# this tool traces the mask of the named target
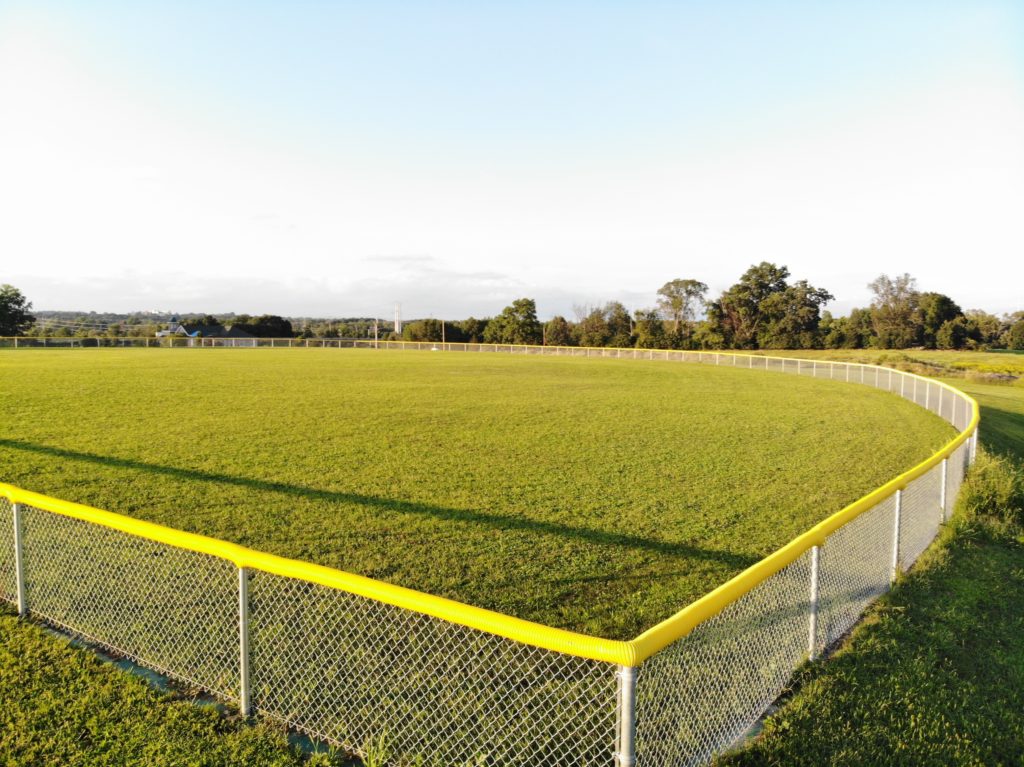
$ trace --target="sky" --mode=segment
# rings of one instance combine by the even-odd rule
[[[16,285],[40,309],[391,317],[398,302],[405,318],[491,316],[520,296],[534,297],[542,319],[618,299],[632,309],[654,306],[658,287],[676,277],[702,280],[714,298],[753,264],[767,259],[835,295],[834,313],[870,303],[868,281],[909,271],[921,289],[948,293],[963,307],[1001,313],[1024,309],[1024,2],[559,2],[329,2],[0,2],[0,281]]]

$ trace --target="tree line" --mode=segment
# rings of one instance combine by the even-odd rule
[[[1024,349],[1024,310],[1000,317],[980,310],[963,311],[953,299],[941,293],[918,291],[915,279],[906,273],[892,278],[883,274],[869,284],[874,299],[868,307],[854,309],[847,317],[836,317],[823,308],[835,297],[827,290],[800,280],[792,281],[788,267],[765,262],[752,266],[717,298],[708,299],[708,285],[696,279],[673,279],[658,289],[656,305],[631,312],[620,302],[610,301],[599,307],[576,307],[574,319],[556,316],[544,324],[538,320],[535,302],[528,298],[517,299],[495,318],[445,322],[424,319],[403,327],[403,340],[438,342],[442,340],[491,343],[699,350],[729,349],[744,350],[838,348]]]
[[[559,315],[544,323],[539,320],[534,299],[518,298],[494,317],[459,320],[420,319],[405,323],[399,336],[391,324],[368,318],[291,320],[277,315],[183,315],[181,322],[189,331],[231,327],[256,337],[299,338],[377,338],[422,341],[670,349],[776,349],[849,348],[1007,349],[1024,350],[1024,310],[999,317],[981,310],[964,310],[948,295],[918,290],[916,280],[906,273],[892,277],[882,274],[868,285],[873,297],[869,307],[853,309],[848,316],[835,317],[824,307],[835,298],[828,290],[792,278],[788,267],[763,261],[747,269],[735,283],[715,298],[708,298],[708,285],[694,278],[672,279],[657,290],[655,305],[631,311],[618,300],[598,306],[576,306],[573,319]],[[136,314],[104,325],[101,331],[87,324],[75,325],[73,319],[60,326],[36,321],[31,304],[14,286],[0,285],[0,335],[74,335],[151,336],[168,326]]]

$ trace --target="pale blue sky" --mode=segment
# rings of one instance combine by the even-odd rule
[[[147,3],[6,3],[0,2],[0,190],[2,280],[19,283],[40,308],[211,310],[336,315],[387,314],[398,300],[407,316],[491,315],[519,295],[536,295],[542,316],[616,298],[635,308],[652,304],[656,288],[673,277],[696,277],[720,291],[755,261],[774,260],[838,295],[838,311],[867,302],[866,283],[880,272],[915,274],[922,288],[946,291],[966,306],[1005,312],[1024,307],[1024,4],[1012,2],[910,3]]]

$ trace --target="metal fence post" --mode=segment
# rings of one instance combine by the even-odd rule
[[[239,706],[243,716],[248,716],[251,712],[250,681],[249,620],[249,607],[248,586],[249,572],[248,568],[240,567],[238,571],[239,617],[239,648],[240,652],[239,661],[240,685]]]
[[[972,464],[975,462],[976,456],[978,433],[978,431],[976,427],[970,439],[969,456],[969,463]]]
[[[808,652],[809,660],[813,661],[816,659],[819,597],[819,580],[820,546],[814,546],[811,550],[809,621]]]
[[[942,463],[940,497],[941,522],[947,522],[947,483],[948,457],[943,459]]]
[[[12,507],[14,542],[14,550],[17,610],[19,617],[23,618],[27,616],[28,609],[26,599],[21,517],[22,505],[15,502]]]
[[[903,490],[897,490],[895,496],[894,530],[890,582],[890,584],[894,583],[897,577],[899,569],[900,535]]]
[[[636,763],[635,746],[635,728],[636,724],[635,707],[636,667],[626,666],[619,666],[616,676],[618,681],[617,690],[617,699],[616,746],[615,763],[616,767],[635,767]]]

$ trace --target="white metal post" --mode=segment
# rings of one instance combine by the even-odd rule
[[[23,618],[27,616],[27,608],[25,584],[21,517],[22,509],[21,504],[13,503],[12,507],[14,542],[14,550],[17,610],[19,617]]]
[[[976,427],[969,441],[970,446],[969,449],[969,459],[970,465],[974,463],[976,459],[978,432]]]
[[[900,535],[903,490],[897,490],[895,496],[894,530],[893,537],[893,544],[891,568],[890,584],[894,583],[897,577],[899,569]]]
[[[242,567],[238,571],[239,617],[239,654],[240,690],[239,705],[242,716],[249,716],[251,712],[250,683],[249,617],[249,608],[248,587],[249,569]]]
[[[941,522],[947,522],[947,481],[948,457],[942,460],[940,499]]]
[[[636,763],[635,748],[635,727],[636,723],[635,706],[636,668],[628,666],[619,666],[617,692],[618,692],[617,743],[615,758],[615,767],[635,767]]]
[[[813,546],[811,552],[810,591],[809,616],[808,655],[811,661],[816,660],[819,595],[819,580],[820,546]]]

